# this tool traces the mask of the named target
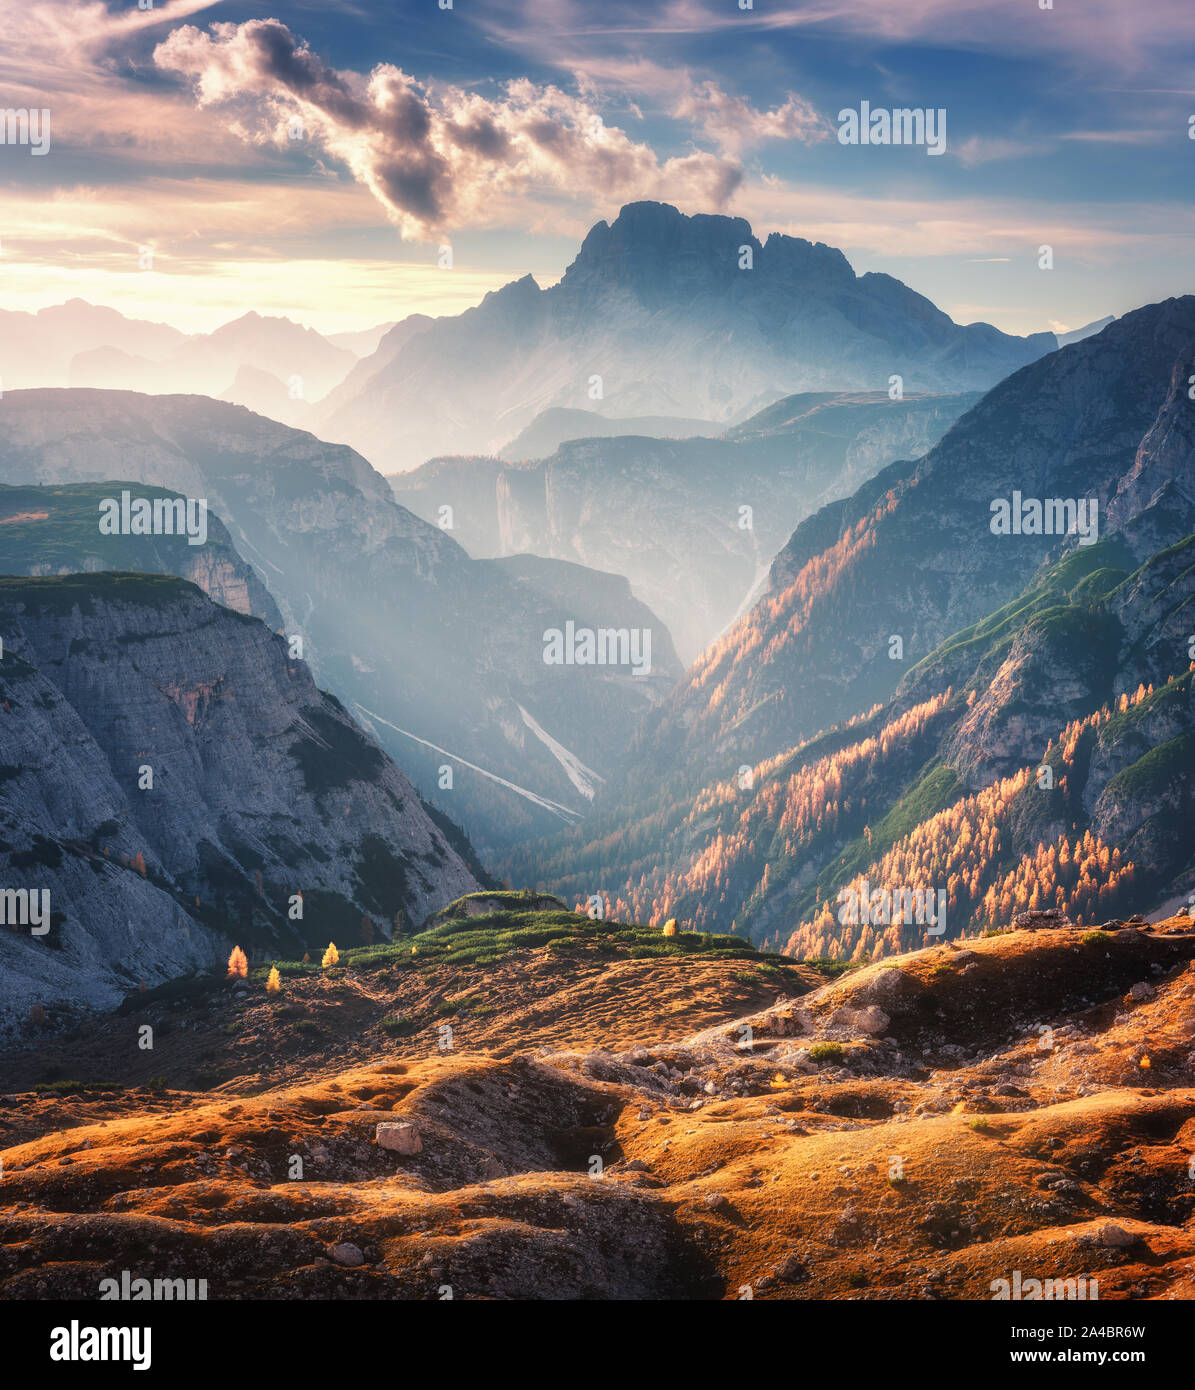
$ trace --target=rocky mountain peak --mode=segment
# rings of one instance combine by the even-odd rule
[[[536,306],[543,292],[533,276],[529,273],[516,280],[510,282],[496,290],[488,292],[483,298],[480,309],[499,310],[504,313],[517,312]]]
[[[852,282],[857,278],[853,269],[843,252],[826,244],[780,233],[770,233],[764,245],[765,265],[805,275],[818,275],[830,280],[842,280]]]
[[[901,375],[906,393],[982,390],[1058,346],[1052,332],[1016,338],[985,324],[959,325],[913,289],[888,276],[857,276],[841,250],[780,233],[760,242],[745,219],[719,214],[686,215],[667,203],[637,202],[592,227],[560,282],[541,291],[530,277],[511,283],[460,316],[441,318],[400,342],[388,338],[313,413],[309,423],[320,435],[354,445],[385,472],[408,471],[437,456],[493,454],[538,414],[550,408],[585,409],[600,398],[602,413],[623,418],[663,416],[726,422],[797,391],[886,390],[892,373]],[[602,395],[590,395],[598,376]]]
[[[761,248],[746,219],[717,215],[686,216],[667,203],[640,202],[626,205],[613,223],[599,222],[591,230],[561,283],[562,293],[617,288],[627,291],[646,306],[669,304],[681,296],[724,288],[738,272],[739,247],[749,245],[757,255]]]

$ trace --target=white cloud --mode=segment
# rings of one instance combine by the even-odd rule
[[[348,167],[358,181],[370,190],[406,238],[427,239],[447,235],[456,227],[500,224],[529,194],[575,203],[590,209],[643,198],[658,198],[716,208],[723,206],[742,176],[736,162],[704,151],[661,160],[650,146],[607,124],[593,101],[521,79],[507,83],[501,98],[492,99],[450,85],[423,83],[391,64],[380,64],[367,76],[333,70],[277,20],[256,20],[241,24],[219,23],[208,34],[188,25],[175,30],[154,52],[158,66],[191,78],[200,105],[220,109],[249,140],[286,146],[295,119],[317,147]],[[798,120],[797,112],[776,114],[777,124]]]
[[[774,140],[797,140],[803,143],[813,143],[828,138],[832,128],[829,122],[809,102],[794,94],[789,94],[785,102],[769,110],[757,109],[741,98],[726,93],[711,81],[691,85],[677,103],[673,113],[677,118],[689,121],[724,154],[738,156],[746,149]]]
[[[953,153],[964,167],[970,168],[990,162],[1014,158],[1020,159],[1048,154],[1054,147],[1053,141],[1040,139],[1024,140],[996,137],[973,136],[952,147],[948,145],[948,152]]]

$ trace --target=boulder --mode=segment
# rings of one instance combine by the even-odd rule
[[[845,1005],[837,1008],[826,1017],[825,1022],[830,1029],[847,1031],[852,1034],[862,1033],[877,1037],[887,1031],[891,1021],[890,1016],[874,1004],[858,1008]]]
[[[408,1123],[383,1123],[376,1126],[376,1141],[379,1147],[402,1154],[413,1155],[422,1152],[422,1143],[420,1135],[414,1126]]]
[[[1062,908],[1054,908],[1044,910],[1024,911],[1014,917],[1011,925],[1014,930],[1036,930],[1066,928],[1075,925]]]
[[[346,1267],[357,1267],[364,1263],[364,1255],[357,1245],[349,1243],[340,1243],[329,1248],[328,1252],[329,1258],[336,1263]]]
[[[1139,1234],[1127,1230],[1121,1226],[1111,1222],[1105,1222],[1095,1229],[1094,1238],[1099,1245],[1111,1248],[1124,1248],[1138,1243],[1140,1239]]]

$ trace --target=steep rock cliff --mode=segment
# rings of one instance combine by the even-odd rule
[[[49,891],[54,925],[42,936],[25,929],[0,931],[0,1013],[11,1019],[35,1004],[110,1007],[141,979],[150,984],[226,957],[232,941],[261,952],[317,948],[334,939],[390,934],[396,922],[412,924],[480,882],[396,767],[263,623],[219,607],[188,583],[169,577],[105,572],[47,579],[0,579],[0,686],[0,833],[3,843],[0,887]]]

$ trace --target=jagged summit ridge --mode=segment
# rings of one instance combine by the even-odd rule
[[[356,447],[385,472],[407,471],[440,454],[491,454],[542,411],[553,407],[594,409],[616,417],[668,415],[731,423],[763,405],[799,391],[886,390],[897,374],[906,392],[987,389],[1007,374],[1057,347],[1053,333],[1016,338],[985,324],[958,325],[917,292],[886,275],[856,275],[841,250],[777,232],[761,241],[743,218],[709,214],[686,215],[666,203],[627,204],[613,221],[595,224],[559,283],[542,290],[526,275],[459,316],[440,318],[363,360],[313,412],[312,428]]]

